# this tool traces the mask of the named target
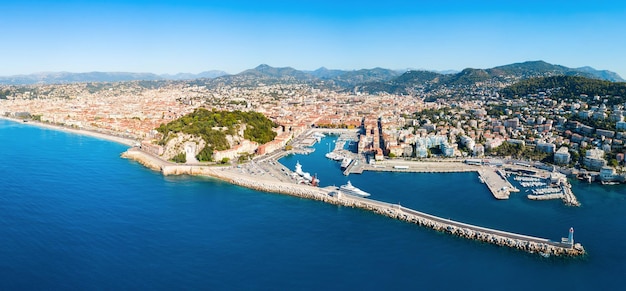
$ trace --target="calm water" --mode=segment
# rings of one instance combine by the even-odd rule
[[[261,289],[283,290],[300,289],[482,289],[622,289],[626,279],[626,227],[623,222],[626,211],[626,186],[608,187],[574,183],[574,191],[584,205],[580,208],[565,207],[560,201],[534,202],[516,194],[509,201],[496,201],[474,174],[430,174],[366,173],[346,178],[341,174],[338,163],[322,158],[331,139],[325,139],[310,156],[287,156],[280,161],[291,168],[299,160],[306,172],[317,173],[323,185],[341,185],[349,179],[357,186],[372,193],[373,198],[403,205],[441,216],[504,230],[556,239],[565,236],[570,225],[575,227],[575,237],[591,254],[585,259],[550,259],[453,237],[360,210],[275,194],[262,193],[199,177],[164,177],[133,162],[118,157],[126,148],[114,143],[0,120],[0,290],[55,289],[202,289],[206,290]]]

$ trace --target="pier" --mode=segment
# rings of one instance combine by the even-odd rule
[[[365,163],[364,159],[360,158],[360,157],[355,155],[355,156],[350,164],[343,172],[344,175],[347,176],[352,173],[357,174],[362,174],[364,167]]]
[[[548,239],[509,232],[477,226],[439,217],[408,208],[402,206],[398,204],[392,204],[353,196],[345,195],[339,199],[350,205],[361,208],[368,209],[383,215],[413,223],[442,232],[465,238],[521,250],[531,253],[538,253],[544,256],[578,256],[586,254],[581,244],[567,243]]]
[[[495,198],[501,200],[509,198],[511,192],[519,192],[519,190],[512,186],[508,180],[500,174],[494,169],[490,167],[481,166],[481,168],[477,171],[481,179],[488,188]]]

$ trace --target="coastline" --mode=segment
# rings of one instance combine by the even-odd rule
[[[286,182],[282,182],[262,177],[256,177],[237,172],[237,168],[208,166],[196,164],[176,164],[165,160],[134,147],[138,142],[131,139],[81,129],[77,129],[31,121],[30,125],[42,128],[62,131],[68,133],[83,135],[120,143],[132,147],[120,155],[121,157],[137,161],[146,167],[166,175],[196,175],[212,177],[232,184],[264,192],[282,194],[349,207],[358,208],[392,218],[415,224],[429,229],[476,241],[507,247],[531,253],[538,253],[544,255],[575,257],[587,255],[584,249],[580,244],[572,245],[566,245],[551,240],[480,227],[444,219],[404,207],[379,201],[354,197],[337,193],[333,187],[320,188]],[[6,120],[23,124],[22,120],[4,117],[0,117]]]
[[[30,120],[26,122],[23,120],[4,116],[0,116],[0,119],[18,123],[48,129],[74,134],[82,135],[110,141],[129,146],[131,147],[136,145],[139,141],[129,138],[121,137],[110,134],[99,132],[91,131],[86,129],[82,129],[72,128],[60,125],[53,124]]]
[[[305,185],[282,182],[270,179],[237,173],[237,169],[229,168],[222,168],[200,165],[173,164],[136,148],[130,148],[120,156],[124,158],[134,160],[147,167],[160,172],[164,175],[199,175],[212,177],[236,185],[260,191],[287,195],[314,200],[336,205],[358,208],[392,218],[415,224],[433,230],[472,240],[511,248],[531,253],[537,253],[543,256],[558,256],[575,257],[587,255],[581,244],[571,245],[559,243],[551,240],[496,230],[445,219],[394,204],[351,196],[338,193],[333,187],[318,188]]]

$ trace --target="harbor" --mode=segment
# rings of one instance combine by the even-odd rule
[[[571,241],[566,242],[519,234],[468,224],[424,213],[401,205],[374,200],[344,193],[334,186],[316,187],[300,183],[294,178],[298,174],[278,162],[276,159],[284,154],[277,154],[271,158],[266,157],[237,167],[226,166],[222,167],[199,165],[181,165],[163,161],[140,150],[132,148],[128,150],[123,156],[139,162],[166,175],[201,175],[213,177],[244,187],[267,192],[285,194],[303,198],[317,200],[332,204],[359,208],[411,223],[440,232],[468,239],[538,254],[550,256],[581,256],[586,253],[582,245]],[[451,165],[445,167],[432,165],[422,165],[424,170],[433,171],[443,171],[444,168],[449,170]],[[486,184],[500,175],[493,171],[495,176],[485,174]],[[470,167],[460,167],[465,171],[469,171]],[[418,170],[409,168],[404,170]]]
[[[348,176],[352,174],[361,174],[365,171],[422,173],[445,173],[476,172],[479,180],[484,184],[495,199],[502,200],[509,199],[512,193],[527,192],[526,197],[530,200],[551,200],[560,199],[568,206],[580,206],[580,203],[572,191],[568,180],[564,175],[536,168],[530,168],[525,164],[512,161],[505,163],[501,161],[486,162],[482,160],[435,160],[415,161],[399,159],[385,159],[381,161],[368,161],[367,156],[358,154],[346,149],[346,143],[352,142],[357,139],[357,133],[353,131],[344,131],[336,130],[330,133],[339,135],[334,144],[326,143],[327,149],[326,158],[340,162],[343,175]],[[304,135],[303,141],[315,140],[319,143],[324,135],[319,130],[312,130]],[[295,142],[294,153],[310,150],[306,143]],[[517,186],[513,185],[509,180],[512,175]],[[282,152],[276,160],[288,153]]]
[[[499,170],[490,166],[479,166],[466,164],[461,161],[453,162],[430,162],[395,160],[386,160],[381,162],[377,162],[373,165],[366,165],[364,170],[373,171],[407,172],[416,173],[444,173],[467,172],[476,172],[481,182],[485,184],[494,198],[501,200],[509,198],[511,192],[520,192],[506,178],[503,173]]]
[[[389,159],[369,164],[362,162],[358,167],[358,171],[353,168],[348,168],[344,171],[344,175],[353,174],[360,174],[364,171],[397,172],[424,173],[443,173],[476,172],[480,181],[486,185],[492,195],[499,200],[504,200],[509,199],[511,193],[523,192],[520,188],[513,185],[509,180],[509,175],[515,175],[522,178],[512,178],[523,188],[530,188],[553,185],[547,188],[532,189],[533,192],[526,197],[531,200],[544,200],[561,199],[566,205],[573,206],[580,206],[580,203],[572,191],[569,182],[565,176],[559,173],[554,173],[539,169],[532,169],[533,175],[523,174],[529,172],[528,168],[518,166],[509,164],[502,166],[475,164],[468,163],[464,160],[446,161],[412,161],[397,159]]]

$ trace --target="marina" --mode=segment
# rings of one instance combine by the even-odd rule
[[[498,170],[490,166],[478,166],[465,164],[461,161],[453,162],[424,162],[395,160],[385,160],[387,161],[378,162],[374,165],[369,165],[365,166],[365,170],[372,171],[380,171],[422,173],[444,173],[467,172],[474,172],[478,173],[480,181],[486,185],[492,195],[498,200],[508,199],[511,192],[519,192],[519,190],[512,185]]]
[[[298,160],[293,172],[277,161],[286,154],[275,153],[271,158],[265,157],[243,165],[239,168],[225,167],[219,168],[195,165],[191,166],[179,165],[153,160],[142,164],[156,166],[164,175],[177,174],[199,174],[211,176],[242,186],[262,191],[292,195],[304,198],[323,201],[328,203],[360,208],[405,221],[438,231],[465,238],[517,249],[531,253],[548,254],[555,256],[580,256],[585,254],[584,248],[578,243],[564,243],[560,241],[496,230],[439,217],[396,204],[365,198],[371,194],[348,183],[339,187],[333,186],[317,187],[319,180],[314,176],[304,171]],[[480,166],[466,165],[460,162],[421,162],[396,161],[388,163],[374,165],[367,165],[368,169],[390,170],[394,171],[451,173],[456,172],[478,172],[480,177],[495,197],[499,199],[507,199],[510,192],[517,190],[507,181],[505,172],[490,166]],[[126,157],[142,161],[146,158],[142,151],[130,149],[125,153]],[[309,180],[309,183],[301,183],[299,179]],[[349,167],[358,164],[358,160],[352,162]],[[245,170],[251,167],[256,170]]]
[[[326,158],[341,162],[340,168],[345,176],[352,174],[361,174],[365,171],[422,173],[442,173],[477,172],[480,182],[486,185],[493,197],[499,200],[505,200],[510,198],[511,193],[523,192],[508,180],[509,175],[513,175],[513,179],[521,188],[526,188],[525,192],[532,192],[526,195],[529,200],[544,200],[561,199],[567,205],[579,207],[580,203],[571,190],[569,183],[566,178],[544,170],[531,167],[525,163],[513,162],[505,164],[501,161],[492,161],[487,163],[463,160],[443,161],[413,161],[398,159],[387,159],[367,164],[365,156],[357,154],[345,149],[346,144],[357,138],[354,131],[335,131],[332,133],[339,135],[331,151],[331,144],[327,143],[329,151],[325,154]],[[314,130],[304,135],[313,138],[318,131]],[[299,145],[299,150],[306,150],[310,148]],[[555,189],[545,188],[554,183]]]

